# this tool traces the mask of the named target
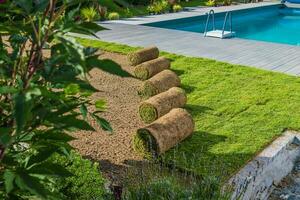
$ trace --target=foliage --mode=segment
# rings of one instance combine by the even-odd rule
[[[148,6],[150,5],[152,1],[148,0],[127,0],[128,4],[134,4],[128,7],[122,7],[118,5],[118,4],[111,0],[99,0],[100,5],[107,8],[109,12],[118,12],[120,15],[120,17],[125,18],[129,17],[138,16],[148,15],[149,13]],[[205,0],[195,0],[185,1],[181,0],[181,1],[177,3],[183,7],[202,6],[206,5],[205,4]],[[169,9],[169,5],[166,9],[167,12]]]
[[[206,59],[181,56],[168,53],[161,54],[172,60],[172,69],[180,75],[183,87],[186,91],[188,96],[187,108],[192,115],[196,123],[196,129],[193,135],[182,143],[173,151],[169,151],[166,156],[167,160],[176,166],[198,174],[207,174],[208,171],[213,171],[226,179],[260,151],[275,138],[282,134],[283,130],[289,129],[300,130],[300,112],[294,112],[300,108],[300,78],[278,73]],[[99,41],[81,40],[82,44],[101,48],[105,50],[110,51],[125,53],[131,52],[137,49],[131,47]]]
[[[99,14],[98,14],[96,9],[93,7],[85,7],[87,8],[82,8],[81,11],[81,17],[82,17],[84,21],[91,22],[92,22],[99,19],[100,18]]]
[[[120,6],[111,0],[100,0],[99,2],[101,6],[106,7],[108,12],[116,12],[120,14],[120,17],[127,17],[138,16],[147,14],[147,11],[146,6],[134,5],[136,6],[122,7]]]
[[[74,200],[91,199],[97,200],[104,199],[109,193],[105,189],[104,185],[105,181],[100,172],[98,163],[91,163],[90,161],[82,159],[80,155],[72,151],[69,159],[60,155],[56,155],[52,158],[54,163],[59,164],[65,167],[69,171],[74,175],[65,179],[58,179],[56,183],[56,188],[63,194],[66,199]]]
[[[140,187],[130,188],[124,195],[123,200],[144,200],[153,199],[162,200],[169,199],[167,200],[179,199],[183,199],[196,200],[200,199],[213,200],[225,200],[229,198],[219,192],[218,183],[214,182],[215,183],[203,183],[205,182],[190,185],[187,189],[179,185],[177,181],[176,181],[170,177],[166,177],[158,180],[153,180],[148,184],[141,185]]]
[[[228,6],[232,4],[232,0],[223,0],[223,4],[224,6]]]
[[[205,6],[205,4],[206,0],[195,0],[183,1],[181,0],[180,3],[181,6],[184,7],[194,7],[201,6]]]
[[[118,13],[116,12],[111,12],[113,13],[109,13],[108,18],[110,20],[119,20],[120,17]]]
[[[123,200],[145,200],[152,199],[163,200],[167,199],[171,200],[180,199],[184,200],[187,199],[196,200],[200,199],[211,200],[222,200],[229,199],[230,193],[225,188],[221,192],[221,184],[219,178],[212,175],[208,177],[202,178],[190,173],[183,172],[175,168],[162,164],[164,162],[157,164],[147,161],[149,162],[136,163],[132,163],[133,167],[126,172],[127,176],[124,182],[124,187]]]
[[[178,12],[182,10],[183,9],[180,5],[176,4],[173,6],[173,11],[176,12]]]
[[[164,13],[169,10],[169,5],[167,1],[165,0],[155,0],[154,2],[147,7],[148,12],[154,14],[159,14]]]
[[[209,0],[205,3],[207,5],[205,6],[209,6],[212,7],[217,5],[215,0]]]
[[[6,10],[6,13],[0,13],[1,20],[0,31],[0,77],[0,172],[0,191],[9,199],[61,199],[62,194],[58,192],[52,182],[58,179],[71,177],[73,174],[60,164],[52,162],[51,156],[57,153],[68,158],[71,147],[68,142],[74,139],[69,134],[76,130],[95,130],[86,120],[93,117],[103,129],[111,131],[109,123],[100,116],[101,110],[90,112],[87,108],[94,105],[87,97],[97,90],[88,83],[86,75],[93,67],[91,63],[95,63],[98,59],[93,48],[85,48],[68,35],[69,32],[92,34],[102,29],[98,25],[88,22],[81,22],[77,17],[80,13],[80,1],[50,0],[39,1],[27,0],[8,0],[0,4],[0,10]],[[4,31],[7,35],[3,35]]]
[[[152,0],[126,0],[127,2],[133,5],[149,5],[150,4]]]

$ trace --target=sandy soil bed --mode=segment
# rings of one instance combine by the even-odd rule
[[[99,129],[93,132],[89,131],[82,131],[74,133],[74,135],[77,139],[71,143],[82,155],[96,161],[100,161],[101,169],[105,176],[113,181],[118,181],[119,177],[122,173],[126,162],[142,160],[135,153],[132,148],[132,137],[136,130],[144,125],[140,120],[138,116],[138,106],[141,100],[137,93],[137,89],[141,86],[141,81],[131,77],[127,77],[132,73],[133,69],[127,61],[126,56],[113,53],[104,52],[101,56],[102,59],[112,59],[116,68],[121,67],[118,71],[124,70],[129,74],[123,73],[123,77],[122,77],[105,72],[99,69],[93,69],[90,74],[90,81],[93,86],[100,91],[93,94],[92,99],[106,99],[108,107],[106,112],[104,112],[102,116],[110,122],[114,131],[111,135]],[[106,62],[111,64],[108,66],[112,68],[111,60]],[[92,122],[95,128],[97,127],[96,123]]]

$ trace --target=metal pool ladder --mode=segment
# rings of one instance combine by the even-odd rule
[[[231,12],[227,12],[224,19],[222,30],[217,30],[215,27],[215,14],[214,10],[210,10],[208,14],[207,12],[207,17],[205,29],[204,34],[205,37],[211,37],[220,38],[222,39],[227,38],[234,37],[235,33],[235,32],[232,31],[232,16]],[[210,17],[212,17],[212,30],[210,31],[208,31],[209,21],[210,23]],[[225,31],[228,20],[229,20],[229,26],[230,30],[229,31]]]

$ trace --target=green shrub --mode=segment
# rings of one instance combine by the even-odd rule
[[[111,20],[119,20],[120,17],[118,13],[116,12],[111,12],[110,14],[109,12],[108,19]]]
[[[151,0],[125,0],[129,3],[135,5],[149,5],[151,2]]]
[[[173,6],[173,10],[174,12],[178,12],[182,10],[183,8],[182,9],[181,5],[177,4]]]
[[[84,21],[91,22],[99,19],[100,17],[97,11],[94,7],[85,7],[87,8],[82,8],[80,12],[81,14],[81,16]]]
[[[216,1],[214,0],[208,0],[205,4],[206,6],[210,6],[211,7],[216,6]]]
[[[152,14],[159,14],[167,12],[169,9],[169,5],[167,1],[165,0],[159,0],[155,1],[150,5],[147,8],[148,12]]]
[[[74,200],[78,199],[79,200],[91,199],[96,200],[102,200],[107,195],[108,195],[106,190],[104,186],[105,180],[99,170],[99,163],[93,163],[87,159],[83,159],[78,153],[71,152],[69,160],[68,158],[57,155],[53,158],[54,162],[63,166],[70,172],[74,175],[63,179],[58,179],[56,183],[58,189],[67,199]]]
[[[53,182],[69,180],[75,181],[75,179],[68,179],[73,175],[64,165],[67,161],[57,164],[51,159],[53,155],[60,154],[68,159],[71,148],[69,142],[75,139],[67,133],[83,130],[96,130],[91,125],[89,119],[93,118],[102,129],[111,131],[109,124],[100,114],[98,108],[88,96],[98,90],[91,86],[85,77],[94,66],[92,63],[99,62],[98,58],[95,54],[97,50],[83,47],[67,33],[74,32],[92,35],[103,29],[94,23],[77,20],[80,13],[80,2],[66,1],[27,1],[11,0],[0,3],[0,10],[6,10],[5,15],[0,16],[5,20],[1,21],[0,32],[7,32],[7,37],[0,36],[0,97],[1,101],[0,120],[0,193],[6,199],[43,199],[47,200],[58,199],[65,194],[59,193],[58,185]],[[88,188],[81,185],[83,191],[77,190],[83,194]],[[70,183],[70,188],[80,183]],[[94,105],[95,110],[87,109]],[[82,169],[79,163],[76,167]]]

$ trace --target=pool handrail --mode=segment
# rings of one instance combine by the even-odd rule
[[[212,15],[212,20],[213,30],[215,30],[215,13],[213,9],[212,9],[208,12],[210,13],[205,13],[208,15],[207,18],[205,29],[204,34],[204,36],[206,36],[209,23],[210,16]]]
[[[232,15],[231,11],[228,11],[225,16],[224,23],[223,22],[222,36],[224,35],[225,30],[228,18],[229,17],[230,22],[229,26],[230,24],[230,31],[232,34]]]

